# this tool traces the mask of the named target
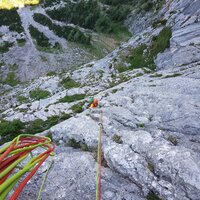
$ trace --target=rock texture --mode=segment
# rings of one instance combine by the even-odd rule
[[[94,159],[90,153],[84,153],[79,151],[75,151],[70,148],[63,147],[62,149],[57,148],[57,155],[53,162],[51,169],[48,175],[48,178],[45,184],[45,187],[41,195],[41,199],[75,199],[80,200],[85,199],[86,200],[94,199],[96,194],[96,164]],[[112,200],[113,199],[121,200],[122,199],[143,200],[141,189],[129,180],[124,178],[120,175],[112,171],[108,168],[103,168],[102,173],[102,199]],[[46,168],[47,170],[48,166],[43,166],[40,170],[40,175],[33,179],[29,182],[22,196],[18,199],[26,199],[35,200],[37,197],[35,190],[39,190]],[[34,184],[34,190],[30,190],[29,187]]]
[[[200,47],[200,20],[199,16],[200,10],[200,1],[196,0],[192,3],[186,0],[181,1],[172,1],[166,12],[164,14],[163,18],[168,20],[168,24],[172,25],[173,31],[171,41],[170,49],[163,54],[158,55],[156,62],[158,69],[165,69],[171,67],[178,67],[188,65],[192,66],[200,64],[199,54],[200,52],[199,45]]]
[[[103,137],[102,145],[103,155],[107,165],[103,167],[102,188],[102,199],[137,200],[150,199],[148,193],[153,193],[161,199],[174,200],[200,200],[200,69],[199,60],[200,56],[199,47],[199,0],[194,1],[192,5],[189,0],[174,0],[165,5],[158,15],[158,19],[167,19],[167,25],[172,25],[172,36],[170,44],[170,48],[159,54],[155,59],[157,66],[157,72],[153,72],[146,68],[131,70],[119,73],[115,67],[121,60],[121,56],[128,58],[130,49],[144,43],[149,45],[154,35],[158,35],[163,27],[154,28],[148,25],[129,40],[104,58],[95,62],[91,62],[68,74],[63,74],[59,76],[44,77],[9,91],[2,96],[0,103],[3,118],[8,120],[19,119],[26,122],[36,119],[48,120],[48,117],[61,114],[62,112],[71,113],[72,117],[39,134],[46,135],[51,133],[53,140],[57,145],[57,154],[53,159],[53,163],[48,175],[41,195],[42,199],[49,200],[56,199],[60,200],[69,199],[86,200],[95,198],[95,174],[96,170],[94,152],[97,148],[99,125],[100,109],[103,114]],[[91,95],[99,99],[100,107],[93,110],[88,109],[78,114],[73,112],[72,106],[83,101],[76,101],[69,103],[63,103],[57,102],[66,95],[82,94],[86,94],[85,102]],[[20,197],[21,200],[30,199],[36,199],[36,195],[42,180],[43,173],[47,168],[47,163],[28,184]],[[50,91],[51,96],[38,102],[29,98],[28,92],[37,87]],[[69,76],[82,85],[78,88],[64,89],[60,83],[60,79]],[[28,103],[21,104],[16,97],[20,92],[27,95]],[[78,145],[78,149],[66,147],[72,145],[72,141]],[[29,109],[24,112],[23,108]],[[7,100],[12,97],[12,101]],[[44,110],[48,107],[48,112]]]

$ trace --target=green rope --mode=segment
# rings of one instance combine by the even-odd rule
[[[43,179],[42,184],[38,193],[38,195],[37,200],[40,200],[41,198],[40,199],[41,195],[45,182],[50,169],[52,167],[53,161],[51,156],[51,162],[50,162],[47,170]]]

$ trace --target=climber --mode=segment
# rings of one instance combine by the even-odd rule
[[[90,103],[90,108],[96,108],[98,105],[98,100],[96,99],[95,98],[91,104]]]
[[[98,100],[93,98],[90,98],[87,102],[83,107],[83,110],[87,110],[88,108],[92,108],[92,109],[97,107],[98,105]]]

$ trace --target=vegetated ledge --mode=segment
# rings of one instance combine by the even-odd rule
[[[158,35],[153,37],[150,46],[145,45],[147,44],[142,44],[139,46],[131,50],[130,49],[130,54],[128,58],[127,59],[128,63],[130,63],[130,66],[122,66],[124,65],[119,63],[119,64],[114,67],[121,73],[128,70],[131,70],[145,67],[148,68],[153,71],[157,68],[156,67],[154,60],[158,54],[164,52],[165,50],[166,49],[170,47],[170,39],[172,35],[172,32],[170,27],[164,27]]]
[[[34,134],[39,133],[45,130],[47,130],[53,126],[61,122],[70,118],[71,116],[72,115],[68,114],[62,113],[64,114],[48,117],[49,118],[45,121],[41,119],[37,119],[33,121],[27,122],[26,123],[22,122],[18,119],[16,119],[12,121],[0,120],[0,136],[1,138],[0,145],[4,144],[4,143],[9,141],[16,137],[17,135],[25,133]]]

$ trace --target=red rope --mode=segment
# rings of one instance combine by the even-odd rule
[[[97,179],[97,187],[96,196],[96,200],[101,200],[101,176],[102,166],[101,168],[102,162],[102,111],[100,111],[100,126],[99,135],[98,150],[98,164]]]
[[[29,166],[31,171],[22,181],[17,188],[10,198],[10,200],[16,200],[27,183],[32,177],[36,172],[42,164],[50,155],[54,150],[55,148],[55,144],[51,143],[49,139],[45,138],[46,137],[34,136],[32,137],[27,135],[23,135],[23,136],[18,137],[18,139],[14,139],[12,143],[11,142],[9,147],[8,145],[0,154],[0,174],[19,159],[27,155],[32,151],[38,147],[42,147],[46,149],[46,151],[40,154],[33,159]],[[14,168],[12,168],[4,174],[4,175],[0,180],[0,185],[3,185],[6,181],[14,172]],[[23,173],[27,172],[25,169]]]

